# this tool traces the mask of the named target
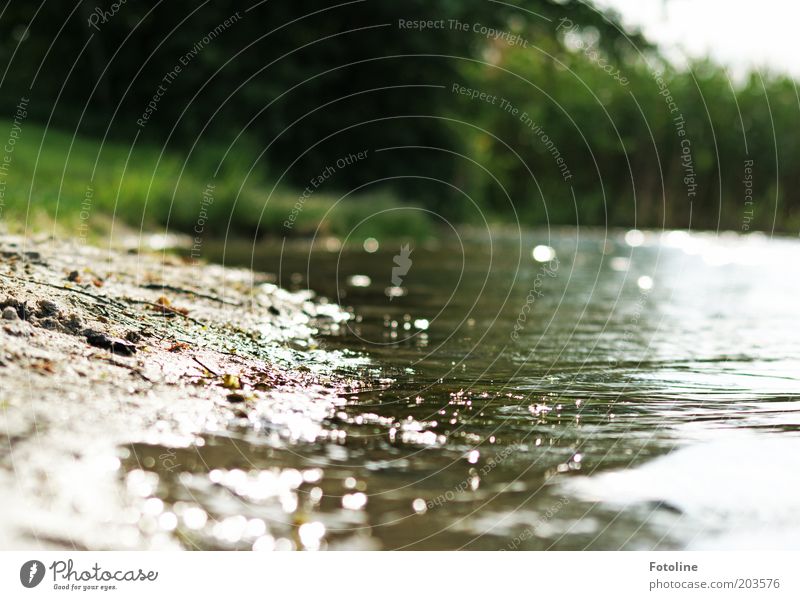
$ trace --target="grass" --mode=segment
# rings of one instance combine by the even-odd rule
[[[105,230],[116,220],[131,226],[149,229],[165,227],[172,231],[214,236],[258,233],[267,236],[304,236],[317,232],[359,241],[368,237],[428,237],[432,230],[432,222],[419,211],[399,210],[404,206],[389,195],[378,194],[349,198],[337,203],[337,197],[319,192],[298,204],[299,192],[286,186],[274,187],[263,173],[249,173],[241,165],[250,163],[231,154],[214,177],[219,157],[224,155],[224,147],[205,146],[185,163],[185,156],[141,143],[133,146],[78,137],[31,123],[24,123],[11,153],[0,147],[0,163],[10,157],[8,167],[0,173],[0,219],[11,231],[52,229],[64,235],[82,236]],[[0,121],[0,132],[12,131],[11,121]],[[209,184],[213,184],[213,193],[204,195]],[[293,213],[295,217],[289,228],[285,224]]]

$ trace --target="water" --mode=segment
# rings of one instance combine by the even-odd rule
[[[348,359],[336,364],[336,375],[365,379],[370,385],[345,396],[339,409],[320,419],[325,439],[285,444],[252,427],[208,436],[203,448],[175,449],[181,473],[162,473],[161,498],[185,510],[198,506],[217,525],[202,535],[185,534],[181,541],[188,547],[369,548],[400,549],[646,549],[742,547],[799,547],[796,509],[800,502],[800,345],[797,338],[800,242],[761,235],[580,231],[465,233],[415,245],[405,261],[399,241],[341,245],[337,240],[261,244],[234,243],[218,250],[216,259],[276,273],[280,284],[293,289],[309,288],[353,311],[357,318],[319,340],[320,349]],[[154,444],[136,449],[137,459],[166,451]]]

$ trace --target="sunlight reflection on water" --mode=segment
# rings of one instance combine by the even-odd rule
[[[789,273],[800,256],[800,242],[760,235],[565,230],[488,238],[475,234],[415,247],[401,294],[386,296],[398,243],[372,239],[359,246],[293,244],[282,249],[280,268],[289,287],[315,289],[356,316],[320,341],[320,353],[337,353],[351,361],[328,361],[333,371],[371,381],[372,386],[313,409],[292,398],[264,409],[233,435],[207,437],[205,447],[180,449],[183,473],[162,473],[158,495],[171,515],[159,525],[178,530],[190,546],[278,549],[387,548],[582,549],[714,547],[721,540],[749,532],[759,545],[786,545],[787,536],[771,535],[789,521],[798,503],[800,348],[796,339],[796,298],[800,296],[800,279]],[[258,247],[259,269],[277,271],[278,248]],[[154,481],[132,471],[138,495]],[[164,450],[142,445],[140,455]],[[277,437],[264,435],[278,424]]]

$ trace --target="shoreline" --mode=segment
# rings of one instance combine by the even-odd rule
[[[0,235],[0,397],[2,427],[6,433],[0,454],[0,481],[5,491],[5,515],[0,521],[0,540],[5,548],[62,548],[123,549],[183,547],[175,535],[164,535],[163,528],[132,527],[115,517],[142,510],[150,495],[130,478],[145,471],[123,468],[122,463],[139,459],[124,449],[142,443],[182,448],[204,445],[204,434],[267,426],[276,439],[312,442],[329,435],[322,422],[334,414],[343,394],[362,387],[362,382],[336,375],[323,350],[313,350],[315,335],[350,318],[340,307],[315,300],[310,292],[291,293],[275,286],[270,276],[245,269],[190,263],[173,255],[96,248],[50,239]],[[174,457],[160,457],[159,469],[169,471]]]

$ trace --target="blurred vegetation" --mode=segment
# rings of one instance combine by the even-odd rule
[[[26,123],[25,133],[14,147],[12,166],[6,178],[5,207],[14,228],[56,229],[63,233],[80,237],[97,229],[107,230],[111,219],[120,219],[128,225],[151,229],[167,224],[178,231],[213,235],[271,233],[283,232],[298,235],[344,236],[357,227],[360,238],[388,236],[398,229],[408,235],[425,237],[431,234],[431,223],[423,214],[407,210],[393,197],[385,193],[370,194],[368,204],[358,197],[348,198],[323,193],[312,195],[303,202],[289,229],[283,224],[298,204],[297,190],[268,184],[260,171],[249,172],[235,161],[223,162],[216,177],[205,179],[202,175],[215,171],[225,147],[204,147],[188,161],[153,146],[130,147],[111,142],[100,147],[96,140],[75,138],[62,132]],[[12,122],[0,121],[0,131],[12,128]],[[204,195],[211,180],[215,188]]]
[[[320,2],[308,0],[198,3],[179,1],[159,4],[91,2],[47,8],[46,17],[31,3],[10,3],[0,19],[1,104],[0,141],[19,124],[18,138],[5,177],[2,218],[11,225],[52,220],[73,228],[113,216],[138,226],[162,225],[192,233],[203,214],[203,234],[308,235],[315,231],[344,236],[356,227],[363,235],[428,234],[440,218],[469,223],[521,221],[524,225],[561,224],[788,230],[800,227],[796,181],[798,92],[794,80],[768,73],[733,81],[722,67],[703,60],[683,70],[670,66],[642,36],[622,29],[617,16],[576,0],[530,0],[513,4],[478,0]],[[745,205],[745,164],[752,159],[753,205]],[[422,31],[399,21],[440,21]],[[203,190],[213,184],[213,203],[203,205]],[[14,108],[27,97],[24,117]]]

